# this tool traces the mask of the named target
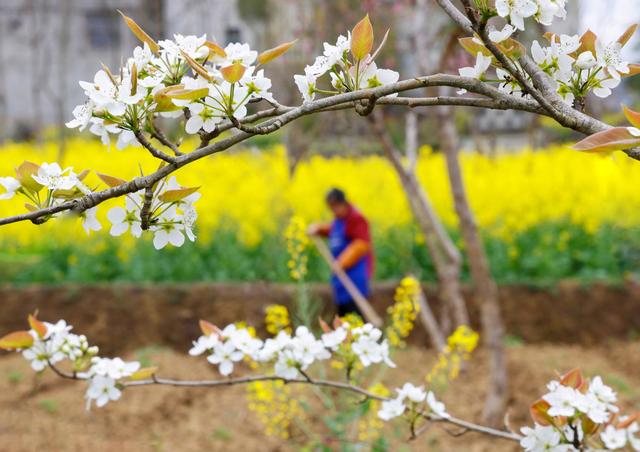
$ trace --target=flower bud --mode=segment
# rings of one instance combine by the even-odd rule
[[[597,63],[596,59],[591,51],[586,51],[581,53],[576,61],[576,66],[582,69],[587,70],[593,68]]]

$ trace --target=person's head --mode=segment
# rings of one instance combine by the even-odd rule
[[[325,198],[327,205],[334,214],[336,218],[343,218],[347,216],[349,209],[349,204],[346,198],[345,192],[337,188],[332,188],[327,194]]]

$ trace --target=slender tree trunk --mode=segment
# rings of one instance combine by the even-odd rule
[[[452,241],[438,217],[423,187],[421,186],[414,168],[405,166],[402,162],[402,154],[393,143],[384,126],[384,122],[379,112],[373,112],[371,124],[383,147],[385,153],[399,177],[413,213],[424,236],[426,245],[434,264],[441,287],[442,298],[445,302],[443,307],[450,307],[455,325],[469,325],[469,319],[459,280],[461,263],[461,257],[455,245]]]
[[[452,109],[446,107],[439,109],[439,127],[440,143],[445,154],[452,193],[462,235],[465,242],[470,269],[476,295],[480,303],[483,337],[489,353],[489,385],[483,413],[484,422],[495,427],[501,426],[506,404],[507,388],[507,374],[504,344],[504,329],[501,318],[497,287],[492,277],[485,251],[474,216],[469,204],[465,188],[458,156],[458,143]]]

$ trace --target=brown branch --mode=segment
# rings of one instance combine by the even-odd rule
[[[184,154],[179,150],[178,145],[170,141],[162,131],[160,128],[156,127],[155,122],[151,132],[151,136],[157,140],[165,146],[170,148],[173,152],[176,157]]]
[[[153,198],[153,186],[149,186],[145,188],[145,192],[143,205],[140,212],[141,226],[141,230],[148,230],[150,226],[151,209]]]
[[[172,164],[176,162],[175,158],[172,157],[157,149],[150,143],[142,132],[138,130],[134,132],[135,135],[138,142],[150,152],[153,156],[166,162]]]
[[[119,382],[123,387],[158,386],[189,387],[220,387],[264,381],[280,381],[286,384],[304,384],[341,390],[364,396],[366,398],[381,401],[388,401],[392,399],[378,395],[358,386],[343,382],[320,379],[314,379],[308,376],[304,378],[285,378],[272,375],[260,375],[228,378],[215,380],[182,380],[162,378],[154,376],[150,379],[142,380],[134,380]],[[424,418],[432,422],[450,423],[469,430],[519,442],[521,437],[515,434],[478,425],[452,417],[443,418],[425,413]],[[48,366],[61,378],[82,381],[88,380],[88,378],[77,374],[64,371],[58,368],[49,361]]]

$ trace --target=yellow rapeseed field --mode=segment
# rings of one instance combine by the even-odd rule
[[[186,186],[201,186],[202,197],[196,204],[199,212],[198,229],[201,241],[214,239],[216,229],[225,224],[233,225],[244,244],[257,244],[265,234],[279,233],[290,216],[296,213],[306,222],[328,217],[323,201],[324,192],[334,185],[343,188],[354,202],[370,219],[378,232],[411,222],[411,215],[395,174],[383,157],[329,158],[314,156],[300,165],[293,179],[289,177],[284,149],[280,145],[268,150],[247,148],[216,155],[198,162],[176,173],[179,182]],[[578,153],[564,146],[556,146],[538,151],[524,150],[491,158],[469,152],[461,157],[469,195],[479,223],[486,233],[505,239],[536,224],[550,220],[569,219],[591,231],[606,222],[626,226],[640,224],[640,193],[635,183],[640,177],[640,164],[620,154],[606,157]],[[98,142],[76,139],[70,142],[63,162],[77,171],[89,169],[124,178],[131,178],[141,171],[151,172],[158,164],[140,148],[107,149]],[[448,225],[455,226],[456,219],[453,213],[444,158],[424,147],[419,160],[418,172],[437,210]],[[44,238],[65,241],[88,240],[78,222],[52,221],[42,227],[25,223],[3,227],[0,231],[0,239],[18,246]],[[0,149],[0,175],[13,175],[13,167],[27,159],[37,163],[56,161],[58,152],[55,144],[46,144],[39,148],[29,144],[8,144]],[[16,196],[12,200],[0,202],[0,217],[24,212],[23,200]],[[107,230],[106,210],[119,201],[110,201],[101,207],[99,216]],[[94,173],[86,180],[91,187],[100,187],[100,182]],[[108,235],[105,229],[97,234]],[[131,238],[119,238],[126,243]]]

